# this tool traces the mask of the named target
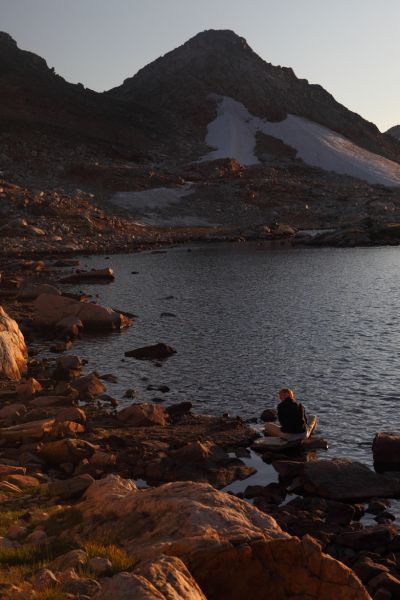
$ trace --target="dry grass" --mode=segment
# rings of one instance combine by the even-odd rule
[[[105,558],[109,559],[111,563],[110,574],[111,575],[124,571],[127,571],[133,568],[137,561],[134,557],[128,555],[124,550],[113,544],[105,544],[94,541],[90,541],[83,545],[82,549],[87,553],[88,561],[92,558],[97,557]]]
[[[33,568],[32,565],[19,565],[15,566],[8,566],[0,568],[0,586],[14,585],[18,585],[22,583],[33,574],[34,570],[37,565]]]
[[[34,593],[31,600],[66,600],[68,596],[66,594],[56,587],[50,587],[48,588]]]
[[[8,548],[6,547],[0,548],[0,565],[8,566],[30,566],[39,563],[43,558],[44,548],[39,545],[35,546],[31,545],[24,545],[13,548]]]
[[[49,544],[33,545],[26,544],[13,548],[0,548],[0,567],[22,566],[26,567],[35,566],[37,570],[56,557],[71,550],[74,547],[72,543],[62,539],[57,538]]]
[[[0,513],[0,536],[5,536],[10,526],[16,523],[24,512],[27,512],[22,509],[16,509],[12,510],[5,510]]]

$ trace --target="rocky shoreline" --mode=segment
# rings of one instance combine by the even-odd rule
[[[6,174],[0,172],[0,232],[2,240],[2,260],[34,259],[85,254],[130,252],[179,243],[254,241],[264,245],[294,245],[351,247],[358,246],[396,245],[400,243],[399,209],[400,203],[397,190],[345,179],[314,169],[309,186],[300,185],[299,179],[304,169],[300,164],[279,168],[272,166],[245,168],[230,159],[195,166],[178,176],[176,168],[157,168],[151,163],[133,167],[120,161],[101,158],[75,167],[72,175],[65,156],[65,172],[53,171],[49,156],[48,170],[53,173],[46,183],[43,173],[34,171],[29,162],[11,166]],[[178,223],[180,210],[188,210],[195,221],[210,224],[179,226],[157,226],[133,204],[131,208],[119,209],[112,199],[117,190],[150,190],[158,185],[160,190],[177,189],[193,181],[196,189],[184,205],[168,205],[152,208],[156,222]],[[321,197],[309,198],[309,188],[321,189]],[[344,198],[352,199],[345,203]]]
[[[3,375],[0,388],[0,596],[8,600],[31,598],[45,599],[172,598],[265,598],[266,588],[272,598],[400,598],[400,540],[390,499],[400,498],[400,478],[394,473],[376,473],[362,464],[342,459],[322,460],[313,446],[278,453],[265,450],[260,432],[238,417],[195,415],[190,402],[166,405],[135,403],[133,390],[126,390],[124,406],[106,393],[107,381],[113,381],[119,374],[85,372],[85,359],[73,354],[73,341],[87,330],[108,331],[131,325],[131,316],[87,302],[87,298],[62,293],[55,284],[60,280],[60,267],[65,276],[85,281],[112,277],[112,271],[71,273],[77,259],[46,263],[32,261],[18,272],[12,264],[4,265],[0,287],[2,307],[0,338]],[[246,479],[256,472],[249,459],[254,451],[276,471],[275,481],[262,485],[246,484]],[[174,349],[161,345],[135,350],[132,359],[163,361]],[[237,493],[220,491],[239,479],[243,481],[243,491]],[[274,418],[273,410],[264,412],[263,420]]]

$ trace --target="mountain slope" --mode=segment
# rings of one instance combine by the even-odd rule
[[[400,125],[398,125],[392,127],[386,131],[386,134],[388,134],[395,138],[395,139],[400,140]]]
[[[203,157],[202,162],[224,158],[233,158],[243,165],[259,164],[256,137],[258,133],[282,141],[286,147],[295,149],[298,158],[310,165],[365,180],[370,183],[391,186],[400,186],[400,164],[364,149],[334,131],[303,118],[289,114],[282,122],[272,122],[252,116],[244,105],[228,97],[217,97],[218,107],[217,117],[209,124],[206,140],[207,144],[215,149]]]
[[[65,135],[69,133],[82,138],[89,137],[110,142],[132,143],[138,139],[142,141],[146,139],[141,130],[151,122],[152,115],[143,110],[126,111],[124,103],[87,89],[80,84],[70,84],[50,69],[44,59],[30,52],[19,49],[13,38],[6,33],[0,31],[0,124],[2,128],[19,127],[24,129],[37,127]]]
[[[210,30],[200,33],[181,46],[143,68],[133,77],[128,79],[120,86],[111,90],[107,94],[112,97],[150,107],[156,112],[162,112],[170,122],[179,128],[175,135],[184,138],[194,134],[200,139],[207,125],[215,116],[215,102],[209,100],[211,94],[230,97],[244,105],[252,115],[272,121],[281,121],[291,114],[308,119],[339,133],[358,145],[370,151],[400,162],[400,149],[397,144],[378,130],[376,126],[341,105],[319,85],[310,85],[307,80],[297,78],[292,69],[274,66],[264,61],[250,48],[245,40],[231,31],[221,31]]]

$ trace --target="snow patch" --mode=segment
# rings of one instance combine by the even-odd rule
[[[144,210],[162,208],[174,204],[180,203],[181,199],[193,192],[191,184],[185,184],[184,186],[175,188],[155,188],[141,191],[131,192],[118,192],[113,195],[112,202],[121,208]]]
[[[210,226],[214,224],[205,219],[189,214],[184,214],[185,210],[185,205],[184,198],[192,194],[194,190],[192,183],[188,183],[181,187],[171,188],[164,187],[132,192],[117,192],[112,196],[111,201],[113,204],[133,215],[137,220],[137,224],[165,227],[177,226],[182,227]],[[174,205],[179,205],[180,215],[171,215],[170,208]]]
[[[218,115],[208,126],[206,143],[215,149],[201,159],[201,162],[223,158],[232,158],[244,165],[254,165],[260,162],[255,154],[256,140],[255,136],[258,131],[277,138],[297,150],[297,156],[310,165],[341,174],[349,175],[372,183],[393,186],[400,186],[400,164],[368,151],[358,146],[343,136],[325,127],[301,117],[289,114],[285,120],[280,122],[271,122],[251,115],[244,105],[228,97],[214,96],[218,102]]]

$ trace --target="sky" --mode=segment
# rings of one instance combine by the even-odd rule
[[[119,85],[148,63],[183,43],[198,32],[207,29],[231,29],[246,38],[249,45],[264,59],[272,64],[292,67],[297,76],[322,85],[341,103],[374,123],[383,131],[400,122],[400,38],[398,34],[400,19],[400,0],[273,0],[0,0],[0,29],[13,36],[20,48],[32,51],[45,58],[49,66],[69,81],[100,91]]]

